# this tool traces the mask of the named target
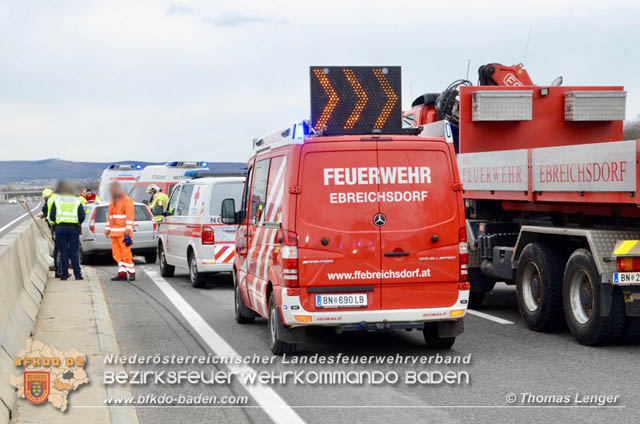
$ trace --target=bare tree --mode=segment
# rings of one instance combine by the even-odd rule
[[[624,125],[624,132],[623,139],[626,140],[640,139],[640,115],[637,120],[633,121],[626,121]]]

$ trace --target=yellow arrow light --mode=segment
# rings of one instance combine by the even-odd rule
[[[329,99],[322,112],[315,126],[315,130],[320,130],[326,126],[328,121],[337,105],[340,100],[336,92],[332,86],[329,80],[325,74],[322,69],[317,68],[313,70],[314,74],[320,83],[323,89],[327,95]]]
[[[351,85],[358,99],[354,108],[346,122],[344,126],[345,129],[352,129],[358,121],[363,110],[368,101],[368,97],[366,93],[357,79],[352,69],[346,68],[343,70],[347,79]]]
[[[383,128],[398,98],[396,94],[393,90],[390,84],[386,78],[382,69],[374,69],[373,71],[387,97],[387,101],[383,108],[374,125],[374,128],[379,129]]]

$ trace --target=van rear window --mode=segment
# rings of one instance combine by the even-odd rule
[[[134,221],[146,221],[153,220],[147,208],[143,205],[134,205]],[[105,223],[107,218],[108,208],[107,206],[98,206],[96,211],[95,222],[98,223]]]
[[[241,205],[244,183],[240,182],[228,182],[224,183],[216,183],[213,187],[209,214],[212,216],[221,216],[221,209],[223,200],[230,198],[234,199],[236,210],[236,212],[240,210]]]

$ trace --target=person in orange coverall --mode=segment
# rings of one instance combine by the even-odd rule
[[[118,182],[113,182],[109,187],[111,198],[109,205],[105,230],[105,234],[111,239],[112,247],[112,256],[119,266],[117,276],[111,279],[113,281],[135,281],[135,270],[132,252],[133,235],[134,213],[134,206],[133,201],[124,191]]]

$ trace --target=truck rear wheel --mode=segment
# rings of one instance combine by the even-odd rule
[[[468,273],[470,286],[469,300],[468,307],[475,310],[481,306],[486,294],[492,290],[495,285],[495,281],[493,281],[483,274],[479,268],[469,268]]]
[[[622,294],[618,288],[614,288],[612,301],[609,316],[601,316],[601,279],[591,252],[585,249],[578,249],[570,256],[565,269],[563,287],[564,308],[567,324],[571,332],[578,342],[584,345],[601,345],[614,343],[621,338],[625,324],[624,301]]]
[[[286,342],[281,339],[280,334],[280,329],[283,325],[275,299],[272,292],[269,301],[269,316],[268,320],[269,342],[272,353],[279,356],[285,354],[294,354],[296,350],[296,344]]]
[[[521,315],[527,326],[534,331],[547,331],[559,327],[563,322],[562,284],[563,268],[562,256],[559,252],[544,244],[534,242],[526,245],[519,257],[516,283],[518,307]]]
[[[435,349],[449,349],[455,344],[456,337],[440,337],[438,323],[425,323],[423,331],[425,342],[428,348]]]
[[[241,290],[238,283],[236,270],[234,269],[232,273],[233,277],[234,289],[234,311],[236,322],[242,324],[255,322],[255,316],[251,312],[246,306],[242,297]]]

